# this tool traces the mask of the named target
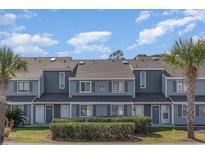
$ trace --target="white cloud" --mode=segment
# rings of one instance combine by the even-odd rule
[[[149,19],[149,18],[151,15],[149,11],[141,11],[139,15],[136,19],[136,22],[141,22],[146,20]]]
[[[170,16],[174,14],[182,12],[181,10],[177,10],[173,9],[171,10],[167,10],[162,13],[162,15],[166,16]]]
[[[69,53],[70,52],[64,51],[60,52],[57,52],[57,55],[61,57],[68,57]]]
[[[202,39],[205,40],[205,34],[203,32],[202,34],[196,35],[195,34],[192,38],[194,42],[198,42],[197,41]]]
[[[70,38],[67,42],[67,43],[72,45],[75,46],[75,52],[78,53],[89,51],[90,52],[94,51],[98,51],[103,53],[105,52],[109,52],[111,51],[110,48],[105,46],[104,43],[110,38],[112,34],[111,32],[103,31],[94,31],[92,32],[88,32],[80,33],[76,35],[72,38]]]
[[[205,11],[203,10],[187,10],[183,12],[185,16],[181,18],[176,18],[168,19],[161,21],[158,23],[152,28],[148,29],[144,29],[143,31],[139,32],[138,38],[136,42],[137,43],[135,43],[129,47],[128,48],[128,49],[132,49],[137,47],[138,45],[151,44],[157,40],[157,38],[158,38],[175,29],[176,28],[185,27],[183,26],[191,25],[187,27],[187,30],[189,30],[192,28],[194,28],[193,24],[196,22],[200,21],[204,22],[205,20]]]
[[[17,18],[15,14],[7,13],[5,14],[0,14],[0,26],[14,25],[16,21],[16,17]]]
[[[30,10],[21,10],[24,12],[19,16],[26,18],[30,19],[30,18],[38,16],[37,15],[37,14]]]
[[[180,31],[179,34],[180,36],[184,34],[193,30],[196,26],[196,24],[192,23],[188,25],[187,25],[184,30]]]
[[[44,55],[48,53],[41,48],[44,47],[52,46],[59,43],[58,42],[58,41],[48,36],[47,35],[47,34],[42,35],[36,34],[37,35],[32,35],[25,33],[24,34],[18,33],[13,33],[9,34],[7,33],[6,37],[0,41],[0,45],[5,46],[7,46],[13,49],[16,53],[24,55],[27,54],[35,54],[39,55],[40,54]]]

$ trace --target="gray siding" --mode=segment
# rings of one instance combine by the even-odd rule
[[[37,96],[38,94],[38,80],[34,80],[30,81],[32,84],[32,91],[30,88],[30,92],[26,93],[18,93],[17,90],[17,84],[14,84],[18,82],[17,81],[11,80],[8,87],[8,96],[19,96],[17,95],[22,96],[27,96],[25,95],[29,96],[33,95],[31,96]]]
[[[128,84],[128,89],[127,89],[128,91],[124,93],[114,93],[110,92],[109,87],[109,82],[113,82],[110,80],[111,81],[107,80],[96,80],[92,81],[92,82],[96,83],[91,85],[94,86],[92,85],[96,86],[93,88],[92,86],[93,92],[91,93],[80,93],[80,89],[79,88],[80,84],[79,83],[77,83],[81,81],[71,80],[70,83],[70,97],[72,97],[72,95],[106,95],[104,96],[109,95],[130,95],[134,97],[134,80],[126,80],[126,81]],[[104,90],[100,89],[100,86],[101,84],[104,85]]]
[[[141,89],[140,86],[140,70],[138,71],[139,70],[135,71],[134,70],[135,77],[135,81],[136,93],[142,92],[149,93],[149,92],[156,93],[154,92],[158,93],[161,93],[162,91],[162,71],[158,70],[146,70],[146,87],[145,89]]]
[[[167,90],[168,96],[175,95],[187,95],[184,93],[176,93],[176,90],[175,92],[173,85],[174,87],[174,81],[175,81],[177,80],[170,79],[168,80],[167,81]],[[199,95],[205,95],[205,80],[198,80],[197,83],[196,94]]]
[[[69,71],[44,71],[44,92],[47,93],[68,93],[69,91],[69,77],[73,76],[73,73]],[[59,72],[65,72],[65,89],[59,89]]]
[[[107,109],[107,105],[103,104],[99,105],[96,105],[96,116],[108,116]]]
[[[186,125],[187,123],[187,118],[185,117],[180,116],[178,113],[180,108],[179,105],[174,105],[174,121],[175,125]],[[195,116],[195,125],[205,125],[205,116],[203,115],[203,111],[205,111],[205,104],[201,105],[199,105],[199,116]]]

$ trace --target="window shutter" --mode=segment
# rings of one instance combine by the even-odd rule
[[[16,94],[17,90],[17,81],[14,81],[14,91]]]
[[[128,81],[125,81],[125,92],[128,92]]]
[[[79,116],[80,108],[80,106],[78,105],[76,105],[76,116]]]
[[[108,84],[109,88],[108,86],[109,89],[109,92],[112,92],[112,82],[110,81],[108,82],[109,86]]]
[[[24,111],[23,112],[26,117],[27,115],[27,105],[24,105]]]
[[[31,80],[29,83],[29,91],[31,94],[33,86],[33,82]]]
[[[197,118],[199,115],[199,105],[195,105],[195,111]]]
[[[96,105],[93,105],[93,116],[96,116]]]
[[[111,105],[109,103],[107,106],[107,116],[110,116],[110,109]]]
[[[176,92],[176,81],[173,81],[173,92]]]
[[[76,81],[76,91],[78,94],[79,90],[79,81]]]
[[[178,106],[178,116],[181,117],[182,117],[182,105],[180,103]]]
[[[92,92],[95,92],[95,83],[96,82],[92,81]]]
[[[60,118],[60,116],[61,110],[60,112],[61,108],[60,110],[60,104],[55,104],[54,107],[54,118]]]
[[[127,116],[127,104],[125,104],[124,107],[124,116]]]

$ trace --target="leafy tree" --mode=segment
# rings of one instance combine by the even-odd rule
[[[117,50],[112,53],[110,55],[108,59],[115,60],[121,60],[125,59],[124,56],[123,51],[121,50]]]
[[[5,112],[4,114],[4,111],[7,94],[7,90],[9,82],[9,78],[10,79],[15,76],[17,72],[27,71],[28,65],[26,61],[22,60],[19,56],[14,54],[10,49],[6,48],[0,48],[0,144],[3,144],[4,134]]]
[[[11,122],[13,119],[14,125],[14,127],[18,127],[19,125],[23,125],[26,119],[25,119],[23,111],[19,108],[18,107],[16,108],[8,109],[10,108],[6,109],[5,114],[5,115],[9,122]]]
[[[205,59],[205,41],[201,40],[196,41],[195,43],[192,39],[188,40],[184,40],[180,39],[181,40],[176,41],[170,53],[165,56],[165,61],[167,61],[171,66],[176,67],[180,67],[185,77],[185,84],[186,82],[188,88],[186,94],[188,103],[187,108],[187,128],[188,132],[187,137],[193,139],[195,138],[194,131],[194,107],[196,92],[196,86],[199,70],[199,69],[202,65]]]

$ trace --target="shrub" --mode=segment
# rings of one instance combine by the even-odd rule
[[[148,133],[150,130],[151,122],[151,118],[147,117],[131,116],[129,117],[95,117],[89,120],[91,122],[133,122],[135,125],[135,133]]]
[[[23,111],[19,108],[15,108],[11,109],[7,108],[5,112],[5,115],[9,122],[12,122],[13,120],[14,127],[16,127],[20,125],[23,125],[25,121],[25,119]]]
[[[108,141],[127,140],[134,135],[135,126],[134,123],[127,123],[129,122],[123,123],[106,123],[86,122],[70,122],[68,123],[52,123],[49,125],[50,131],[51,129],[52,138],[56,140],[71,141]]]
[[[52,123],[62,123],[75,122],[84,122],[85,120],[81,118],[65,118],[61,119],[58,118],[54,119],[53,119]]]

